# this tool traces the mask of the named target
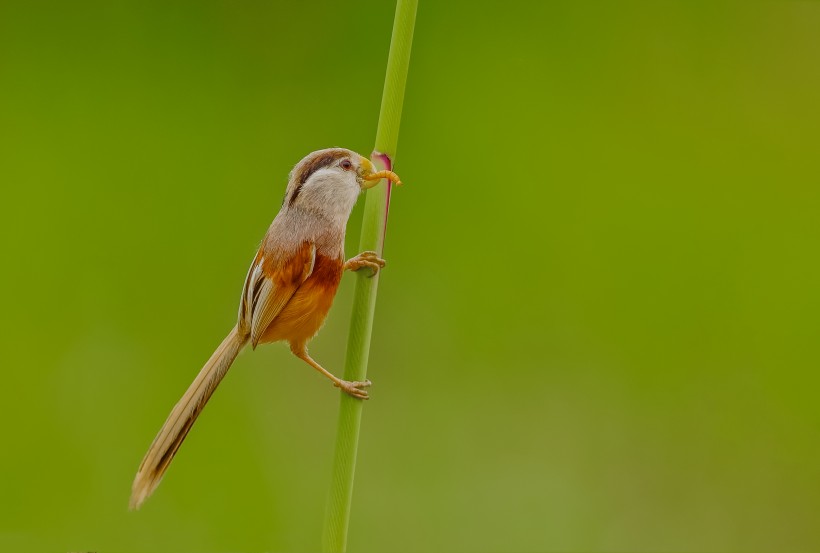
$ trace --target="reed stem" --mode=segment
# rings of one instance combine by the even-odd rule
[[[323,550],[327,553],[343,553],[346,549],[363,402],[340,391],[341,399],[330,489],[323,534]],[[372,160],[378,169],[391,169],[395,157],[418,0],[398,0],[394,22],[375,145]],[[362,381],[366,379],[379,276],[369,277],[366,270],[357,274],[343,379],[350,381]],[[359,251],[372,250],[382,254],[392,185],[385,180],[386,184],[369,189],[366,194]]]

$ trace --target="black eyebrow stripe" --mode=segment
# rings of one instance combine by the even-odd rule
[[[299,183],[295,188],[293,193],[288,201],[288,206],[292,206],[295,201],[301,190],[302,186],[303,183]]]

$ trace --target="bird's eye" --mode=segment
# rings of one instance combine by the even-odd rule
[[[352,163],[349,159],[345,159],[340,162],[341,169],[342,167],[344,170],[348,170],[352,169]]]

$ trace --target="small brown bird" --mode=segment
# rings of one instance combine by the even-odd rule
[[[349,382],[336,377],[309,356],[306,344],[320,329],[330,308],[344,270],[371,269],[373,275],[386,264],[375,252],[366,251],[345,262],[343,246],[347,221],[361,191],[374,186],[384,177],[401,185],[398,175],[390,171],[376,171],[370,160],[348,149],[334,148],[313,152],[300,161],[290,174],[283,205],[266,234],[248,272],[242,292],[237,323],[206,363],[185,393],[175,406],[144,457],[132,486],[131,509],[137,509],[157,487],[163,475],[196,419],[243,347],[250,342],[254,350],[259,343],[289,341],[291,352],[331,380],[333,384],[355,398],[368,399],[367,389],[371,382]]]

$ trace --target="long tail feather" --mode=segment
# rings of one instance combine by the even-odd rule
[[[157,487],[170,463],[198,416],[248,339],[246,334],[241,334],[235,326],[206,363],[188,389],[175,406],[147,452],[139,468],[133,484],[130,505],[130,509],[138,509]]]

